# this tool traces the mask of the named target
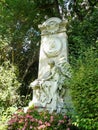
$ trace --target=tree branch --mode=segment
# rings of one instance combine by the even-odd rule
[[[27,67],[22,78],[22,80],[23,82],[28,73],[29,69],[33,64],[36,60],[36,56],[32,58],[32,61],[31,58],[28,62]]]
[[[62,18],[60,13],[58,0],[55,0],[54,2],[56,9],[57,13],[60,18]]]
[[[73,8],[78,17],[81,21],[83,20],[83,16],[78,8],[78,6],[76,2],[75,0]]]

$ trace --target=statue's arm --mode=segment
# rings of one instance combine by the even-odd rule
[[[50,73],[51,74],[47,77],[43,79],[45,81],[51,79],[53,75]]]

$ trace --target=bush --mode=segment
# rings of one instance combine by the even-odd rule
[[[10,106],[16,103],[14,102],[17,101],[19,97],[17,91],[20,85],[20,83],[18,82],[16,73],[17,71],[15,67],[14,65],[13,67],[12,63],[11,65],[9,61],[5,62],[0,66],[0,107],[4,106],[5,108]]]
[[[78,121],[79,127],[83,130],[93,130],[98,129],[98,55],[97,50],[94,49],[96,48],[92,48],[87,51],[82,59],[78,60],[77,64],[77,68],[74,69],[73,75],[71,83],[72,94],[73,100],[76,110],[78,114]]]
[[[19,100],[19,96],[17,91],[20,85],[19,81],[17,79],[17,69],[12,64],[11,65],[9,61],[6,61],[5,63],[4,61],[0,67],[0,118],[1,116],[0,123],[0,130],[4,130],[3,126],[4,127],[7,127],[5,126],[7,121],[10,117],[13,112],[15,112],[15,111],[17,108],[17,101]]]
[[[21,110],[17,113],[12,116],[11,120],[9,120],[8,125],[8,130],[31,130],[29,129],[34,130],[70,130],[71,124],[70,119],[65,115],[58,114],[54,113],[51,114],[47,111],[38,112],[37,109],[33,108],[35,109],[30,110],[30,108],[27,113],[25,113]]]
[[[2,112],[0,116],[1,116],[0,123],[0,130],[7,130],[7,125],[8,119],[9,121],[13,113],[15,113],[15,112],[17,109],[17,107],[13,106],[11,107],[6,108],[6,111],[4,108],[4,112],[2,109]],[[2,108],[3,110],[3,105]]]

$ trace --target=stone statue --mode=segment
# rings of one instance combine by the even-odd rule
[[[39,27],[41,30],[41,45],[40,50],[39,65],[38,78],[30,84],[30,86],[33,90],[33,98],[29,105],[29,107],[33,104],[36,106],[45,108],[51,112],[55,111],[60,112],[61,112],[64,107],[64,105],[66,97],[66,93],[68,90],[68,83],[71,76],[70,70],[70,66],[68,62],[67,44],[66,25],[66,21],[62,21],[58,18],[57,18],[54,17],[49,19],[41,25]]]

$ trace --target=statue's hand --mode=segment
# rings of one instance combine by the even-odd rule
[[[32,82],[31,82],[29,87],[33,89],[34,89],[38,88],[39,84],[39,82],[40,81],[36,80]]]

